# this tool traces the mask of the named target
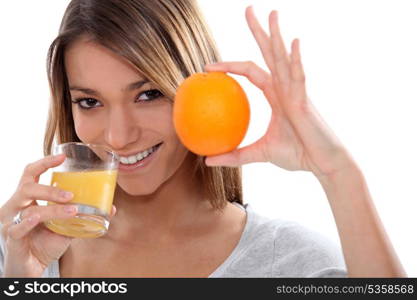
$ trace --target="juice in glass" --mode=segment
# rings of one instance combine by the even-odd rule
[[[117,170],[105,170],[103,171],[62,172],[54,172],[52,175],[51,185],[67,191],[71,191],[74,195],[73,199],[68,203],[80,204],[90,207],[92,211],[106,219],[111,213],[113,198],[116,182],[117,174]],[[83,213],[79,211],[76,217],[69,219],[56,219],[48,222],[47,227],[54,232],[69,236],[78,237],[96,237],[101,235],[106,232],[106,220],[92,220],[91,217],[83,217]],[[50,201],[47,205],[54,205]]]
[[[74,196],[69,203],[77,206],[77,216],[67,219],[56,219],[50,220],[44,223],[47,228],[56,233],[72,237],[81,238],[93,238],[101,236],[106,233],[109,225],[109,216],[111,212],[117,176],[117,168],[118,164],[117,157],[111,152],[98,153],[98,146],[94,146],[93,153],[88,153],[86,148],[92,148],[92,145],[85,145],[77,142],[59,145],[68,150],[66,154],[67,158],[64,164],[54,169],[52,174],[51,185],[63,190],[72,192]],[[48,202],[48,205],[56,205],[52,202]]]

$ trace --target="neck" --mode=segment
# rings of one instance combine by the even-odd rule
[[[155,239],[164,239],[170,237],[176,232],[186,229],[195,224],[196,220],[208,212],[212,211],[209,201],[205,199],[200,185],[198,181],[190,175],[189,171],[192,163],[189,155],[175,174],[160,186],[154,193],[147,195],[133,196],[126,193],[118,186],[116,190],[114,204],[117,209],[116,215],[112,218],[110,227],[107,237],[117,239],[125,239],[129,240],[133,236],[141,236],[144,240]]]

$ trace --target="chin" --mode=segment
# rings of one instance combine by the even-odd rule
[[[150,195],[157,191],[159,185],[155,185],[147,184],[145,182],[142,184],[137,184],[118,182],[118,186],[122,191],[131,196],[143,196]]]

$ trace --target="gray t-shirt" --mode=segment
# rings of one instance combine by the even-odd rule
[[[227,259],[208,277],[212,278],[221,277],[339,277],[346,277],[347,273],[341,250],[329,239],[294,222],[277,219],[272,219],[259,215],[247,204],[242,205],[235,203],[234,204],[246,211],[247,217],[245,226],[239,242]],[[59,260],[51,263],[41,277],[60,277],[59,270]],[[0,275],[3,275],[4,249],[4,241],[0,236]]]

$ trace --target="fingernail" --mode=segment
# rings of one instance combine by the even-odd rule
[[[64,208],[65,212],[70,214],[74,213],[77,209],[77,207],[73,205],[69,205]]]
[[[60,193],[60,197],[65,198],[63,199],[68,199],[68,200],[73,198],[73,194],[72,192],[62,191]]]

